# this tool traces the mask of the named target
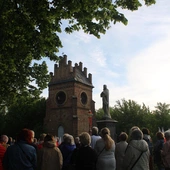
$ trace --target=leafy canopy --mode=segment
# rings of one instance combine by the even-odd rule
[[[4,103],[8,101],[24,91],[27,90],[33,95],[37,95],[41,93],[42,89],[46,88],[49,81],[48,69],[45,62],[32,64],[33,60],[35,62],[44,58],[48,58],[54,61],[58,61],[57,53],[62,46],[59,36],[62,31],[62,25],[64,20],[68,21],[68,25],[63,29],[68,33],[82,29],[85,33],[92,34],[98,38],[99,38],[101,33],[105,33],[107,29],[109,29],[111,21],[112,23],[120,22],[126,25],[128,21],[124,15],[117,10],[121,8],[131,10],[137,10],[142,4],[137,0],[117,0],[113,2],[110,0],[7,0],[0,0],[0,75],[1,79],[0,84],[0,103]],[[155,3],[155,0],[144,0],[145,5],[150,5]]]

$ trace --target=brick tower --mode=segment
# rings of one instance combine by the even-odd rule
[[[85,131],[87,132],[91,129],[93,116],[92,115],[95,110],[94,102],[92,98],[92,91],[93,87],[92,82],[92,75],[89,73],[87,78],[87,68],[82,69],[82,65],[81,61],[78,65],[77,62],[73,68],[72,65],[72,61],[67,61],[67,56],[65,55],[62,57],[60,57],[59,65],[55,64],[54,69],[54,73],[55,74],[51,73],[51,80],[49,83],[49,95],[47,100],[46,111],[46,116],[44,120],[44,127],[47,132],[62,138],[63,133],[68,133],[76,136]]]

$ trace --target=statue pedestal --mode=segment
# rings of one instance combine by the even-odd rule
[[[105,118],[102,120],[97,121],[97,124],[99,131],[103,128],[106,127],[110,130],[110,133],[112,138],[116,143],[117,139],[116,130],[116,125],[117,121],[110,118]]]

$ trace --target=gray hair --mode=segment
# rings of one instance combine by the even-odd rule
[[[92,128],[92,135],[98,135],[98,127],[94,126]]]
[[[2,142],[7,143],[9,138],[7,138],[9,137],[5,135],[1,135],[0,138],[0,142]]]

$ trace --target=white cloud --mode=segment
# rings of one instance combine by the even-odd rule
[[[149,7],[145,6],[134,12],[123,11],[129,20],[127,27],[120,23],[118,23],[108,30],[106,34],[101,36],[101,39],[83,33],[83,31],[72,33],[74,34],[62,34],[61,38],[64,48],[62,48],[60,53],[64,52],[68,56],[68,60],[71,60],[73,64],[81,62],[83,63],[83,67],[87,67],[88,73],[92,73],[92,79],[94,87],[93,92],[93,99],[96,103],[96,109],[101,108],[102,106],[102,102],[100,94],[103,89],[103,84],[107,85],[110,92],[110,106],[114,106],[116,101],[124,98],[134,100],[140,104],[144,103],[152,108],[159,102],[163,102],[170,103],[170,59],[169,52],[170,38],[170,34],[169,30],[170,26],[170,15],[169,11],[170,7],[170,0],[157,0],[156,4]],[[50,69],[53,71],[53,67],[54,65],[49,62]],[[49,90],[46,90],[46,97]]]

